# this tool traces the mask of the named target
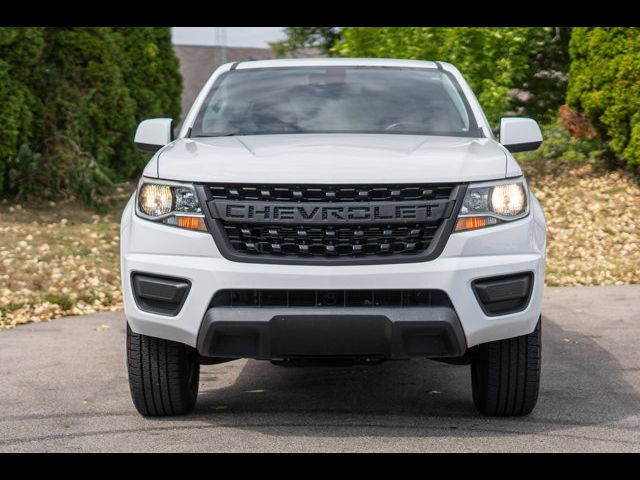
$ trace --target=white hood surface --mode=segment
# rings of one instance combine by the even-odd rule
[[[506,173],[519,174],[519,169],[502,146],[492,139],[479,139],[454,137],[383,134],[287,134],[204,138],[180,138],[159,152],[156,163],[151,161],[144,174],[168,180],[202,182],[310,184],[407,183],[467,182],[505,178]],[[516,165],[516,171],[508,160]]]

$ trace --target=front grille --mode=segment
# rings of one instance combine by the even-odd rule
[[[223,246],[244,260],[267,258],[276,262],[280,259],[304,262],[304,258],[328,262],[342,260],[377,259],[419,256],[430,252],[435,239],[446,236],[439,234],[454,212],[460,191],[455,184],[352,185],[261,185],[214,184],[202,186],[216,230],[213,234],[223,236],[225,241]],[[280,219],[275,215],[284,211]]]
[[[325,185],[303,186],[281,185],[234,185],[226,184],[209,186],[211,198],[222,200],[269,201],[329,202],[362,201],[392,201],[449,199],[455,185],[448,184],[424,185],[417,184],[411,185],[357,185],[347,186]]]
[[[438,228],[438,224],[416,224],[405,226],[386,226],[364,227],[360,226],[319,228],[299,227],[289,227],[278,225],[257,226],[232,224],[226,223],[224,228],[233,247],[239,251],[258,254],[298,255],[315,256],[359,256],[398,253],[416,253],[425,250],[429,245]]]
[[[282,307],[377,307],[398,308],[443,306],[452,308],[451,302],[446,293],[440,290],[279,290],[257,289],[229,289],[216,292],[210,307],[244,307],[259,308]]]

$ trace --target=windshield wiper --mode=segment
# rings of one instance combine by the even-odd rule
[[[233,136],[242,135],[242,133],[240,132],[229,132],[227,133],[218,134],[206,135],[197,135],[190,137],[193,138],[203,138],[222,137],[229,137]]]

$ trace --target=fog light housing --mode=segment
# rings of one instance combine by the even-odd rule
[[[140,310],[161,315],[170,316],[176,316],[180,311],[186,299],[192,284],[187,280],[183,279],[137,273],[133,273],[131,277],[131,281],[135,302]]]
[[[532,272],[525,272],[523,273],[514,274],[478,279],[472,282],[472,288],[477,299],[484,313],[488,316],[504,315],[525,310],[529,303],[533,287],[533,283],[534,277]]]

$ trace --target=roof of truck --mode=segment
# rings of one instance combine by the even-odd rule
[[[390,67],[438,68],[438,62],[429,61],[398,59],[371,58],[287,58],[285,59],[261,60],[236,62],[235,67],[237,69],[272,68],[277,67],[322,66],[367,66]]]

